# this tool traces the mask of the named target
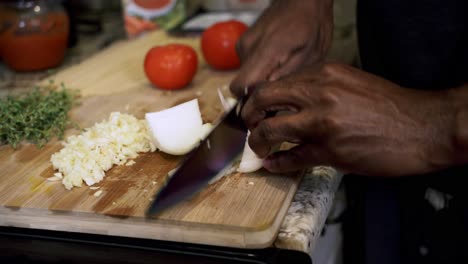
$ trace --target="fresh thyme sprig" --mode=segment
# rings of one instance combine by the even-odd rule
[[[72,123],[68,119],[68,113],[75,103],[78,96],[76,92],[66,89],[63,83],[58,87],[51,81],[49,85],[35,87],[33,91],[22,95],[18,95],[14,96],[10,95],[0,100],[0,144],[9,144],[16,149],[19,143],[24,140],[28,141],[35,144],[40,148],[55,136],[62,139],[66,128]]]

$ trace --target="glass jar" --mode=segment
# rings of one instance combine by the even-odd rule
[[[17,71],[31,71],[42,70],[57,66],[62,62],[65,55],[68,41],[69,29],[69,20],[68,16],[59,0],[20,0],[16,1],[0,1],[0,52],[4,62],[11,68]]]

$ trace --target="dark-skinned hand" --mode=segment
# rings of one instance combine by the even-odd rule
[[[299,0],[276,0],[266,9],[253,26],[246,31],[238,42],[237,48],[242,64],[238,74],[231,84],[231,91],[238,97],[243,96],[245,87],[250,87],[262,82],[275,80],[292,72],[305,65],[314,65],[322,60],[331,46],[333,26],[333,0],[313,0],[309,1]]]
[[[273,172],[286,172],[298,170],[311,166],[322,165],[332,166],[344,172],[355,173],[365,175],[398,176],[424,173],[453,164],[454,156],[453,125],[455,121],[454,107],[451,103],[450,91],[421,91],[404,88],[386,80],[349,66],[337,64],[325,64],[322,66],[310,67],[274,82],[267,82],[257,88],[246,102],[242,112],[242,116],[251,132],[249,143],[251,147],[260,157],[265,158],[264,167]],[[289,150],[272,153],[273,148],[283,142],[298,144]],[[285,114],[267,118],[267,113],[272,111],[281,111]]]

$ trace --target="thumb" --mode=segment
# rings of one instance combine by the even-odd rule
[[[271,172],[276,173],[283,173],[297,171],[305,168],[306,167],[318,165],[320,162],[318,149],[316,149],[309,145],[298,145],[288,150],[276,152],[270,155],[265,159],[263,164],[264,168]]]

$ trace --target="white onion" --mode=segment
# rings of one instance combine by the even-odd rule
[[[238,101],[234,98],[230,97],[225,97],[222,93],[220,89],[218,88],[217,90],[218,96],[225,112],[227,112],[231,110],[235,105],[237,102]]]
[[[213,125],[210,123],[206,123],[202,125],[200,132],[200,139],[204,139],[209,135],[213,128]]]
[[[158,112],[148,113],[145,116],[149,128],[153,136],[154,145],[161,151],[173,155],[183,155],[188,153],[199,144],[201,140],[207,136],[211,132],[212,126],[210,123],[202,124],[202,120],[197,98],[192,100]]]
[[[248,131],[245,144],[244,149],[242,156],[241,161],[237,170],[238,172],[247,173],[256,171],[263,167],[263,159],[259,158],[256,154],[250,147],[248,143],[248,140],[250,135],[250,131]]]
[[[200,139],[199,137],[202,126],[202,121],[197,99],[195,99],[158,112],[148,113],[145,116],[149,127],[152,133],[155,145],[160,150],[166,153],[174,155],[183,155],[187,153],[197,145],[199,144]]]

